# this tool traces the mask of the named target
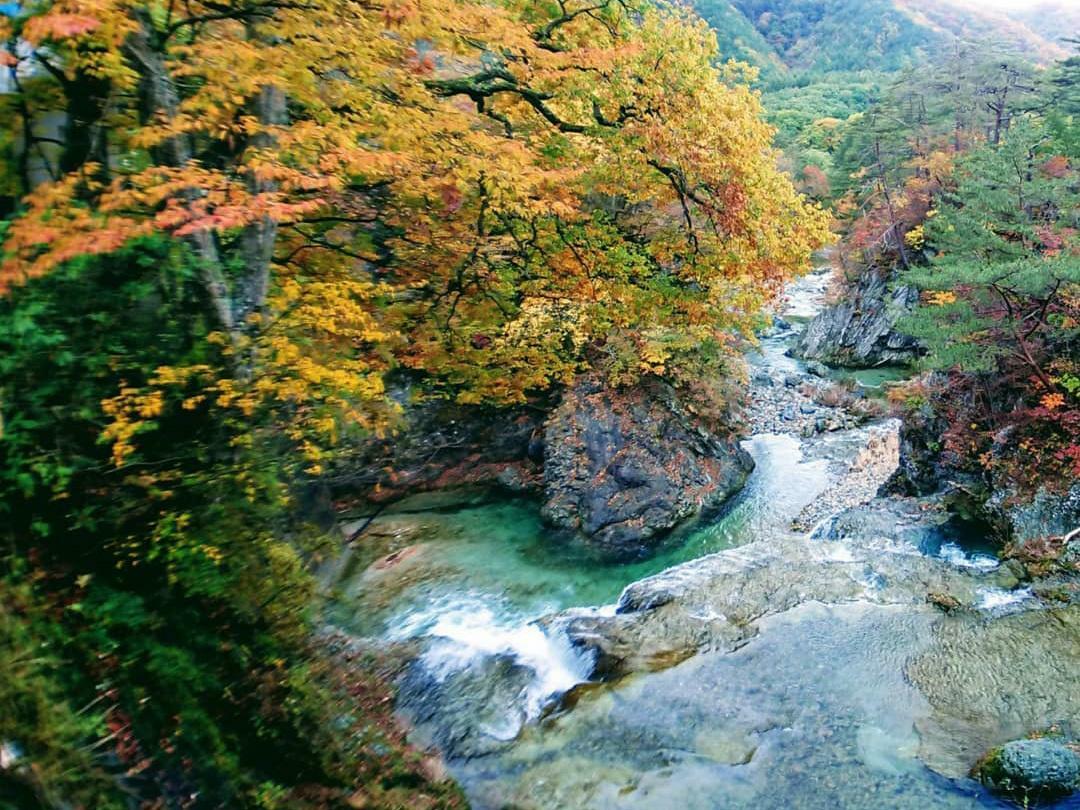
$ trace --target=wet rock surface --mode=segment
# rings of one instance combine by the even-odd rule
[[[835,604],[858,602],[922,606],[930,594],[947,595],[957,606],[972,610],[980,603],[980,589],[998,587],[998,573],[959,568],[941,560],[921,555],[915,546],[897,547],[886,537],[868,536],[861,539],[867,546],[855,549],[848,543],[789,536],[726,551],[679,566],[626,587],[613,616],[567,617],[566,631],[574,644],[596,653],[597,677],[611,678],[670,665],[705,650],[734,650],[757,633],[756,623],[765,616],[783,612],[808,602]]]
[[[996,791],[1024,802],[1052,800],[1072,794],[1080,784],[1080,757],[1070,748],[1056,740],[1042,738],[1010,741],[989,753],[980,763],[976,774]]]
[[[897,320],[911,312],[918,299],[917,291],[906,286],[891,289],[887,278],[879,272],[870,269],[845,294],[844,300],[823,309],[808,325],[794,347],[795,354],[802,358],[855,367],[908,363],[919,355],[918,341],[896,330]]]
[[[907,676],[929,703],[930,711],[916,723],[920,737],[919,757],[930,767],[952,778],[964,777],[985,752],[1036,729],[1075,724],[1080,716],[1080,692],[1074,686],[1080,667],[1080,608],[1071,607],[1059,610],[1022,610],[1011,613],[966,614],[951,617],[935,626],[932,642],[906,665]]]
[[[412,739],[425,747],[434,746],[450,759],[465,759],[490,754],[505,747],[516,737],[525,719],[522,697],[532,679],[532,672],[508,656],[496,656],[468,667],[447,672],[415,665],[408,667],[405,675],[398,683],[398,710],[408,717],[413,728]]]
[[[674,666],[591,690],[571,710],[526,727],[511,747],[493,756],[454,764],[454,774],[465,783],[475,807],[488,808],[677,808],[757,808],[934,810],[979,807],[977,784],[960,791],[950,780],[928,773],[916,758],[919,742],[912,725],[925,706],[902,672],[905,658],[929,642],[936,617],[932,610],[861,604],[828,606],[812,602],[761,620],[758,636],[733,651],[709,650]]]
[[[840,455],[837,465],[841,468],[836,481],[824,492],[803,509],[793,523],[793,528],[798,531],[810,531],[830,516],[871,501],[895,471],[899,454],[898,421],[890,419],[870,427],[864,431],[826,437],[808,448],[808,456],[813,457],[837,453],[832,445],[843,445],[852,438],[857,438],[858,449]]]
[[[1063,537],[1080,528],[1080,482],[1074,482],[1071,487],[1062,492],[1051,492],[1043,488],[1033,495],[1024,497],[1005,490],[998,491],[988,502],[987,507],[991,514],[998,516],[1003,523],[1010,539],[1014,544],[1022,545],[1048,537]]]
[[[579,379],[545,425],[544,496],[543,516],[554,528],[580,536],[607,557],[624,559],[645,555],[670,531],[689,518],[718,509],[743,486],[754,464],[734,436],[724,436],[710,430],[680,402],[673,388],[656,380],[628,389],[612,390],[593,377]]]

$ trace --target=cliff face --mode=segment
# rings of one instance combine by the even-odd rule
[[[993,475],[981,464],[960,456],[946,446],[942,439],[949,426],[947,419],[928,403],[904,413],[900,433],[899,463],[896,471],[884,488],[884,492],[910,496],[947,495],[962,500],[991,526],[999,541],[1010,544],[1022,553],[1044,553],[1047,539],[1066,537],[1080,528],[1080,482],[1067,482],[1069,486],[1022,488],[1013,481]],[[1059,553],[1072,555],[1080,562],[1080,535],[1074,535],[1069,548],[1058,548]]]
[[[920,349],[916,340],[896,330],[897,321],[912,310],[918,300],[918,292],[912,288],[900,286],[890,289],[887,276],[876,270],[870,270],[848,291],[843,301],[824,309],[810,322],[794,348],[794,354],[808,360],[815,360],[847,367],[870,367],[880,365],[897,365],[909,362],[918,356]]]
[[[405,427],[391,439],[370,444],[361,468],[375,475],[338,477],[336,493],[383,505],[408,497],[411,510],[448,508],[501,492],[524,494],[540,499],[543,517],[557,534],[577,538],[606,558],[623,559],[647,556],[671,530],[700,514],[716,510],[743,486],[754,464],[732,431],[710,428],[682,403],[674,387],[653,378],[632,386],[611,389],[595,376],[583,375],[548,409],[502,411],[433,403],[405,406]]]

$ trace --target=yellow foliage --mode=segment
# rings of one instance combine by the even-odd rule
[[[180,8],[137,0],[55,0],[43,3],[34,23],[66,68],[106,76],[118,91],[108,136],[112,154],[131,156],[105,171],[90,165],[35,190],[6,236],[0,291],[80,254],[107,252],[140,235],[163,232],[187,240],[203,264],[211,297],[235,292],[213,275],[207,247],[244,245],[236,236],[275,226],[267,293],[231,324],[228,304],[217,307],[218,330],[209,337],[235,365],[217,372],[204,365],[159,369],[146,390],[124,390],[104,404],[113,422],[104,432],[119,466],[133,453],[134,436],[171,403],[188,410],[210,404],[245,417],[272,412],[317,471],[319,455],[309,448],[335,443],[345,431],[384,431],[397,409],[387,399],[383,375],[396,366],[420,370],[463,402],[520,403],[536,392],[566,382],[617,336],[635,349],[640,372],[672,374],[702,339],[727,348],[726,335],[750,333],[756,314],[830,237],[825,212],[801,198],[777,167],[768,126],[744,65],[717,63],[716,40],[705,24],[676,4],[606,0],[472,2],[468,0],[333,0],[235,7],[195,0]],[[148,68],[129,44],[146,41],[176,93],[175,105],[141,117],[134,86]],[[271,88],[287,98],[287,122],[258,115],[260,101]],[[250,255],[230,256],[253,273]]]
[[[923,225],[921,224],[912,228],[904,234],[904,242],[910,247],[916,249],[921,249],[925,243],[925,234]]]
[[[942,306],[952,304],[957,301],[957,294],[951,291],[934,291],[926,294],[926,302],[933,306]]]

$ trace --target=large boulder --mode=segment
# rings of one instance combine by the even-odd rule
[[[886,276],[877,270],[869,269],[849,291],[842,301],[824,309],[809,323],[793,350],[794,354],[805,359],[852,367],[906,364],[919,355],[920,347],[915,339],[898,331],[896,325],[900,318],[910,313],[918,300],[918,292],[913,288],[901,286],[890,288]]]
[[[1011,741],[990,752],[977,766],[975,775],[995,790],[1024,802],[1057,799],[1070,794],[1080,787],[1080,759],[1070,748],[1055,740],[1043,738]]]
[[[647,555],[666,534],[690,517],[716,510],[743,487],[754,463],[733,434],[724,435],[709,428],[682,403],[672,387],[655,379],[630,388],[612,389],[591,375],[576,381],[546,423],[544,441],[544,518],[554,527],[582,538],[606,557],[626,559]]]
[[[422,658],[411,663],[399,680],[396,708],[410,723],[412,739],[423,746],[434,746],[448,759],[465,759],[489,754],[504,747],[516,737],[526,719],[522,699],[534,676],[534,672],[507,653],[480,658],[466,666],[445,668],[433,665]]]

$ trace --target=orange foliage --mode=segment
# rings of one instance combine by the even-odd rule
[[[757,311],[828,237],[824,214],[801,199],[776,168],[759,102],[738,65],[716,66],[715,40],[704,24],[673,6],[610,0],[544,5],[518,0],[494,4],[459,0],[321,0],[297,5],[265,1],[226,7],[196,0],[179,9],[129,0],[63,0],[45,4],[23,27],[28,40],[48,43],[68,77],[94,76],[109,83],[103,126],[113,164],[89,163],[31,192],[6,238],[0,292],[80,254],[106,253],[139,235],[162,231],[189,242],[235,367],[226,381],[204,379],[204,370],[168,370],[157,382],[187,388],[195,378],[218,404],[241,407],[285,402],[298,438],[307,431],[333,438],[344,424],[376,429],[389,413],[381,375],[398,364],[445,383],[461,401],[517,402],[570,378],[616,332],[639,354],[627,367],[670,368],[704,341],[728,347],[730,333],[749,328]],[[111,408],[120,422],[145,392],[125,394]]]

